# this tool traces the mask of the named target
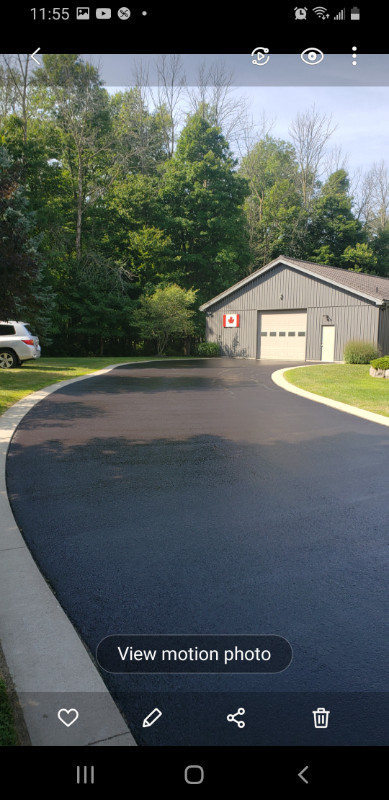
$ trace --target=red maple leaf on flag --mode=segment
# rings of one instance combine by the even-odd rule
[[[228,321],[230,323],[228,324],[233,324],[234,320],[234,317],[231,316]]]

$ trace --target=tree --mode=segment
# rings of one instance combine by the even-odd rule
[[[236,95],[236,88],[233,84],[233,71],[222,62],[218,61],[207,65],[204,61],[200,66],[198,72],[198,82],[196,87],[188,87],[188,95],[192,114],[198,113],[212,126],[219,127],[228,141],[233,142],[239,147],[241,138],[249,126],[248,119],[248,103],[245,97]]]
[[[186,81],[183,66],[182,56],[178,54],[159,54],[156,65],[158,80],[158,85],[156,93],[156,98],[151,92],[156,109],[163,134],[165,147],[169,158],[172,157],[175,150],[177,135],[177,131],[182,115],[182,110],[180,106],[180,99],[182,95]],[[137,83],[140,84],[140,78],[142,71],[140,70]]]
[[[389,224],[386,224],[385,228],[378,230],[376,235],[370,238],[369,242],[371,249],[372,249],[376,259],[376,264],[374,268],[377,274],[388,277],[389,275]]]
[[[327,143],[335,129],[332,125],[332,118],[324,114],[320,115],[315,106],[303,113],[298,113],[290,128],[289,132],[293,143],[299,168],[298,177],[298,185],[301,192],[303,205],[306,210],[310,209],[320,175]]]
[[[350,246],[346,247],[341,257],[342,265],[351,271],[376,274],[375,269],[377,262],[377,258],[372,249],[367,243],[357,243],[354,248]]]
[[[5,147],[0,147],[0,255],[1,305],[0,314],[2,319],[17,318],[20,305],[27,302],[31,292],[31,282],[38,272],[38,263],[36,245],[32,235],[33,219],[28,207],[28,202],[25,190],[20,181],[20,165],[12,161]]]
[[[213,127],[197,113],[189,119],[179,138],[175,154],[164,166],[159,194],[161,211],[165,221],[161,226],[169,233],[171,240],[171,261],[176,271],[174,279],[187,289],[194,287],[198,290],[200,304],[228,287],[245,274],[249,260],[248,241],[242,205],[248,192],[247,182],[235,172],[236,163],[231,156],[228,145],[218,128]]]
[[[99,227],[104,228],[104,236],[101,242],[101,249],[105,256],[122,263],[131,274],[137,288],[142,292],[146,284],[155,285],[169,278],[169,272],[173,271],[171,263],[171,242],[168,231],[163,229],[167,223],[164,215],[159,207],[158,188],[158,180],[154,177],[138,173],[129,174],[113,183],[101,210],[102,218]]]
[[[359,182],[357,203],[359,210],[359,214],[365,223],[371,235],[375,235],[380,231],[384,230],[389,221],[389,178],[387,166],[382,159],[379,163],[375,162],[372,166]]]
[[[24,143],[27,142],[28,123],[30,114],[29,105],[29,89],[31,78],[31,58],[29,54],[24,55],[18,54],[14,56],[3,54],[2,57],[3,65],[0,69],[0,83],[2,90],[2,97],[5,116],[9,111],[18,115],[22,122]]]
[[[106,161],[111,159],[108,132],[110,122],[108,96],[102,85],[95,67],[80,60],[77,54],[43,55],[43,68],[37,72],[37,84],[46,88],[45,100],[52,116],[55,120],[58,134],[58,151],[56,155],[61,164],[66,162],[71,178],[76,209],[76,225],[75,246],[78,261],[82,256],[82,236],[84,215],[88,207],[104,194],[106,177],[109,172]]]
[[[142,296],[140,308],[133,314],[133,319],[145,339],[152,339],[156,341],[158,355],[162,355],[170,338],[187,336],[193,333],[194,327],[192,319],[195,312],[188,307],[194,304],[197,292],[192,289],[186,291],[176,284],[156,287],[154,294]]]
[[[116,93],[110,100],[110,110],[112,117],[113,146],[115,151],[115,170],[119,164],[120,172],[118,177],[125,177],[129,172],[133,174],[139,172],[145,175],[151,175],[156,173],[158,165],[165,159],[167,155],[164,128],[164,124],[161,120],[161,114],[156,112],[152,115],[148,110],[143,92],[143,87],[137,87],[128,91]]]
[[[239,173],[249,181],[250,194],[244,203],[250,239],[251,255],[251,268],[255,269],[267,263],[273,258],[284,252],[294,256],[301,256],[300,249],[301,230],[305,220],[300,197],[296,187],[298,169],[294,149],[290,143],[266,135],[256,143],[242,161]]]
[[[352,210],[352,200],[349,194],[349,181],[347,173],[341,169],[332,174],[321,188],[320,195],[315,201],[312,211],[311,220],[309,228],[310,245],[312,254],[311,259],[319,263],[341,265],[344,251],[349,247],[354,248],[358,243],[363,243],[365,236],[362,225],[354,216]]]

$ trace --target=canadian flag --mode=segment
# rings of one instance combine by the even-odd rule
[[[239,326],[239,314],[226,314],[224,315],[223,316],[223,327],[231,327],[238,328]]]

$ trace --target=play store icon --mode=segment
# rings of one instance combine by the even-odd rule
[[[97,8],[96,11],[96,18],[99,19],[110,19],[111,17],[111,8]]]

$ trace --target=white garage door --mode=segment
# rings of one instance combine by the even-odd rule
[[[298,311],[300,312],[284,312],[280,313],[266,312],[259,313],[259,358],[264,358],[280,360],[294,360],[296,361],[305,360],[306,344],[306,335],[307,313]]]

